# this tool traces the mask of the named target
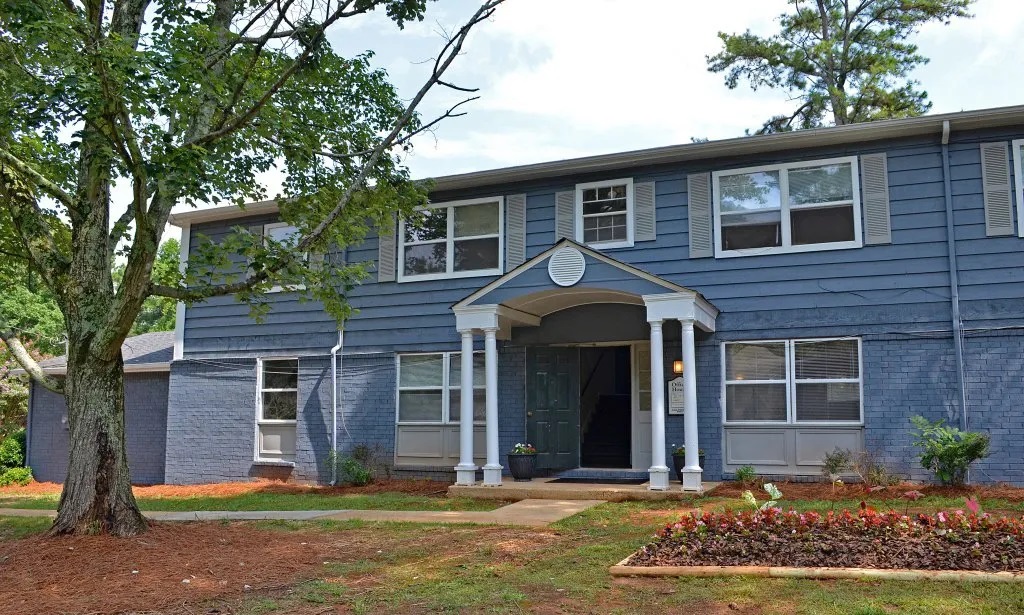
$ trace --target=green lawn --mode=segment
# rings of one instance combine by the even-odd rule
[[[818,581],[744,578],[688,579],[612,579],[607,569],[647,542],[664,523],[678,516],[682,507],[695,506],[706,508],[743,507],[739,499],[699,498],[689,502],[635,502],[603,504],[544,529],[358,522],[263,522],[250,524],[254,531],[311,531],[329,541],[376,545],[346,559],[346,549],[339,547],[337,562],[311,568],[308,581],[278,589],[235,595],[193,607],[194,612],[273,613],[308,613],[333,612],[333,606],[359,613],[415,612],[467,612],[518,613],[531,611],[581,613],[587,612],[808,613],[874,615],[888,613],[939,614],[1024,612],[1024,592],[1019,585],[978,583]],[[47,520],[0,520],[0,538],[44,530]],[[914,509],[960,508],[963,500],[926,498],[914,503]],[[782,502],[783,506],[828,511],[831,502]],[[982,501],[983,509],[1017,510],[1006,502]]]
[[[312,493],[290,494],[252,492],[239,495],[223,497],[181,497],[139,498],[138,502],[142,510],[157,511],[236,511],[281,510],[407,510],[442,511],[453,510],[490,511],[506,503],[466,498],[433,497],[391,492],[387,493],[331,495]],[[0,508],[56,509],[58,495],[29,497],[0,495]]]

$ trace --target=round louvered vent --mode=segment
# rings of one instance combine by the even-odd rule
[[[565,247],[556,251],[550,258],[548,264],[548,270],[551,280],[560,286],[566,287],[574,285],[580,281],[584,274],[586,265],[584,257],[580,251],[571,247]]]

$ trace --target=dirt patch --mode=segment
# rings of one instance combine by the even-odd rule
[[[511,528],[473,527],[438,527],[411,535],[371,529],[326,530],[315,526],[298,530],[275,530],[244,522],[218,523],[153,523],[147,533],[130,539],[94,536],[48,538],[40,536],[0,543],[0,612],[6,615],[143,612],[180,613],[234,612],[246,597],[287,595],[301,581],[325,578],[335,583],[343,583],[356,594],[373,590],[381,581],[374,572],[361,571],[340,575],[324,564],[346,564],[377,559],[388,561],[415,543],[416,559],[398,567],[444,562],[451,566],[472,555],[475,546],[494,545],[493,557],[525,561],[535,556],[539,545],[555,544],[561,537],[553,532]],[[346,612],[344,604],[329,612],[321,605],[311,613]]]
[[[632,512],[627,516],[627,520],[634,525],[643,525],[643,526],[664,524],[667,521],[671,521],[676,519],[680,516],[689,513],[695,509],[687,507],[671,510],[641,510]]]
[[[447,493],[448,483],[428,480],[380,480],[365,486],[341,486],[337,487],[314,485],[307,485],[260,479],[251,481],[220,483],[197,485],[170,485],[136,486],[132,488],[136,498],[169,497],[226,497],[256,493],[339,495],[352,494],[372,494],[388,492],[399,492],[405,494],[442,497]],[[25,486],[10,486],[0,488],[0,495],[20,495],[25,496],[60,495],[62,484],[33,482]]]
[[[784,494],[784,500],[824,500],[839,499],[884,500],[898,499],[907,491],[916,490],[928,496],[955,497],[975,496],[980,499],[999,499],[1012,502],[1024,502],[1024,488],[1004,486],[972,486],[956,487],[907,483],[872,491],[862,484],[846,484],[836,487],[834,491],[831,484],[827,482],[777,482],[773,482]],[[743,492],[748,489],[758,492],[760,484],[747,485],[737,482],[723,482],[705,495],[712,497],[741,497]],[[760,499],[763,494],[757,494]]]

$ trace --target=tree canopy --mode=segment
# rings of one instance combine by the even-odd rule
[[[428,186],[412,182],[401,160],[412,136],[444,118],[461,114],[456,105],[436,119],[421,122],[416,107],[434,86],[473,92],[444,78],[474,26],[489,18],[502,0],[483,0],[463,24],[446,35],[420,89],[408,101],[401,98],[383,70],[372,65],[373,50],[347,55],[335,51],[327,39],[330,28],[373,11],[384,12],[397,29],[424,18],[428,0],[10,0],[0,3],[0,208],[11,222],[16,245],[63,315],[68,341],[68,376],[60,382],[40,370],[12,323],[0,320],[0,337],[33,378],[67,397],[71,447],[68,471],[53,532],[103,530],[129,536],[146,528],[132,495],[124,446],[124,410],[121,344],[153,296],[191,302],[229,294],[263,312],[266,291],[277,285],[295,287],[302,298],[319,300],[339,320],[349,315],[346,292],[366,274],[362,266],[333,257],[379,226],[425,202]],[[172,206],[243,203],[275,196],[283,219],[298,229],[296,237],[278,241],[241,228],[215,242],[197,236],[198,246],[183,277],[176,267],[164,267],[158,250]],[[257,179],[272,167],[284,172],[282,193],[269,196]],[[131,188],[128,198],[115,198],[114,184]],[[120,258],[124,264],[115,283],[113,268]]]
[[[759,134],[922,115],[931,108],[927,93],[909,73],[928,61],[909,40],[925,23],[946,22],[958,17],[970,17],[969,9],[973,0],[790,0],[792,10],[778,17],[780,32],[763,38],[748,31],[741,34],[718,33],[724,49],[707,59],[708,71],[725,74],[725,83],[731,89],[746,81],[752,89],[773,88],[785,90],[799,103],[796,109],[770,118],[758,129]]]

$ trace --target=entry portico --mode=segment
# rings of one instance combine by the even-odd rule
[[[483,468],[484,486],[500,486],[502,470],[498,426],[498,340],[531,339],[527,329],[542,329],[546,317],[586,306],[617,304],[644,313],[650,358],[649,409],[650,452],[649,489],[664,490],[670,488],[666,449],[666,380],[664,326],[667,321],[678,320],[680,327],[680,355],[683,365],[683,424],[686,453],[683,490],[700,491],[702,470],[698,462],[698,437],[696,351],[696,332],[713,333],[718,310],[698,293],[567,239],[563,240],[452,306],[461,340],[461,391],[472,391],[472,355],[475,335],[483,336],[485,368],[485,426],[486,462]],[[636,323],[600,320],[591,322],[573,322],[574,337],[546,342],[554,346],[591,345],[615,338],[615,328],[635,328]],[[458,485],[474,485],[478,468],[474,462],[472,422],[460,422],[460,463],[455,467]],[[460,396],[461,416],[472,416],[473,395],[464,393]],[[640,403],[634,395],[634,406]]]

